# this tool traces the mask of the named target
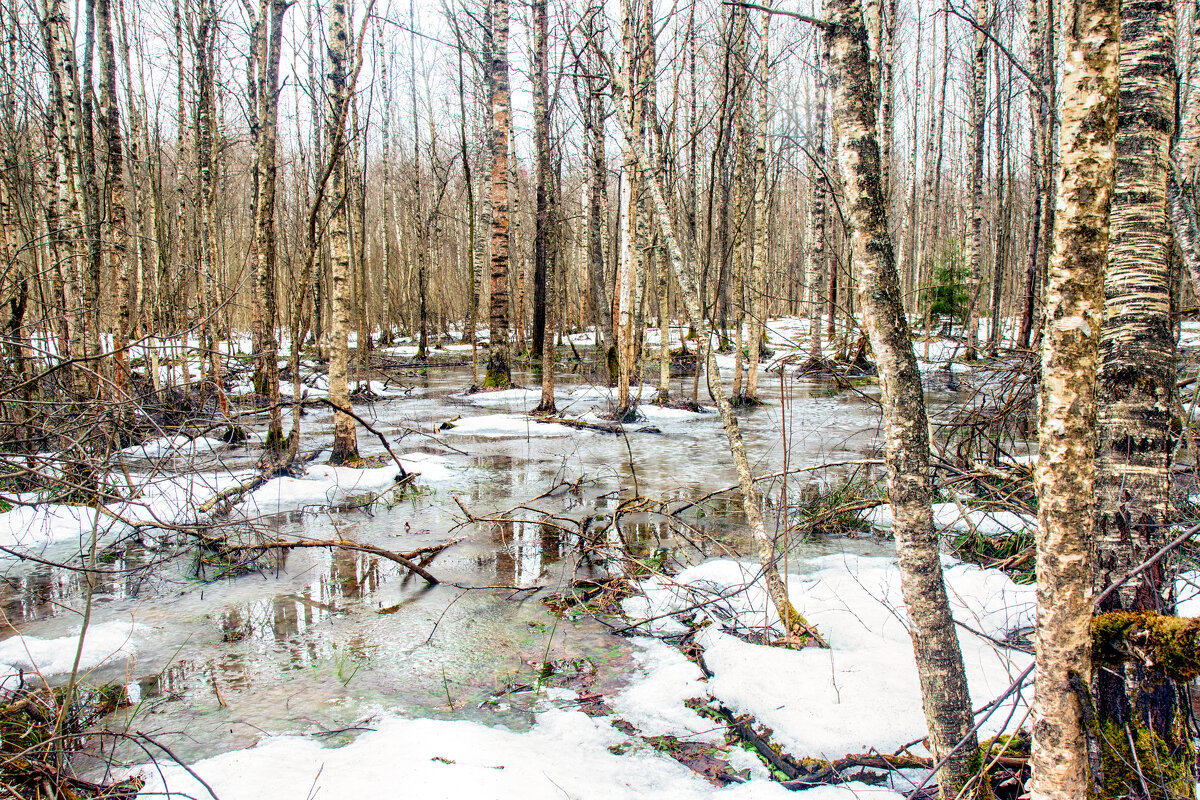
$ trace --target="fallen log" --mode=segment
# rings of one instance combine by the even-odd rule
[[[433,586],[441,582],[421,565],[429,563],[433,556],[464,540],[460,538],[438,545],[427,546],[407,553],[399,553],[372,545],[345,540],[267,540],[251,544],[231,545],[216,545],[217,551],[223,553],[311,548],[334,548],[371,554],[394,562],[417,574]]]
[[[535,421],[542,424],[558,424],[577,429],[591,430],[604,433],[620,435],[624,433],[624,428],[619,423],[611,422],[595,423],[573,418],[553,416],[537,417]]]

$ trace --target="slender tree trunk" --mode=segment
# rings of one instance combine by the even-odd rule
[[[85,355],[79,326],[73,329],[71,323],[78,311],[79,283],[77,278],[82,250],[77,245],[83,230],[82,207],[76,146],[79,141],[77,118],[72,110],[77,92],[77,76],[71,32],[61,0],[48,0],[41,21],[42,40],[49,60],[48,86],[50,107],[47,111],[51,128],[53,192],[45,205],[50,254],[53,260],[52,279],[55,285],[54,294],[61,306],[58,315],[58,357],[67,360]],[[74,386],[76,377],[69,367],[68,383]]]
[[[427,344],[428,311],[427,304],[427,253],[429,246],[429,233],[425,224],[425,214],[422,207],[421,168],[421,139],[418,115],[416,53],[417,45],[415,11],[415,4],[410,0],[410,71],[413,135],[413,193],[412,204],[414,217],[415,237],[414,245],[417,281],[418,325],[418,341],[416,357],[419,361],[428,357]]]
[[[117,322],[114,333],[114,385],[118,401],[129,391],[129,360],[127,348],[133,321],[131,298],[131,267],[128,257],[128,224],[125,197],[124,156],[119,97],[117,93],[117,71],[112,10],[110,0],[96,0],[96,25],[99,44],[100,78],[100,129],[103,140],[103,186],[106,193],[104,200],[106,222],[102,230],[102,245],[106,252],[108,265],[116,296]]]
[[[381,95],[381,232],[383,252],[383,261],[381,266],[382,314],[381,345],[390,345],[392,341],[394,317],[392,277],[394,256],[392,231],[393,199],[391,152],[391,119],[393,96],[389,76],[389,54],[385,49],[382,23],[376,22],[375,37]],[[462,156],[466,173],[472,244],[474,232],[473,186],[470,181],[470,166],[464,146]],[[462,47],[458,53],[460,70],[459,78],[460,102],[465,102],[462,98]],[[465,133],[466,120],[464,107],[462,125]],[[472,271],[472,289],[474,289],[474,271]]]
[[[215,86],[215,52],[217,13],[214,0],[200,0],[194,48],[194,63],[197,92],[197,107],[195,112],[197,169],[199,186],[199,224],[200,274],[196,286],[201,320],[201,348],[207,352],[209,372],[222,414],[227,416],[228,406],[223,383],[221,356],[216,331],[216,319],[220,301],[217,291],[218,240],[215,220],[216,180],[214,161],[217,133]]]
[[[765,10],[762,15],[758,64],[758,79],[757,134],[754,155],[754,246],[751,270],[750,311],[750,328],[747,383],[744,399],[753,403],[758,403],[758,376],[760,356],[768,310],[767,304],[766,273],[768,258],[768,224],[769,206],[766,150],[767,146],[767,129],[770,122],[769,105],[770,51],[769,44],[771,13]],[[770,6],[770,0],[766,0],[765,5]]]
[[[1047,120],[1049,110],[1046,96],[1039,89],[1045,90],[1040,78],[1043,72],[1044,46],[1041,5],[1048,0],[1029,0],[1027,16],[1030,62],[1039,77],[1039,84],[1031,86],[1029,99],[1033,121],[1030,170],[1033,208],[1031,215],[1027,258],[1022,301],[1022,315],[1017,338],[1017,348],[1029,348],[1037,297],[1038,267],[1042,242],[1042,219],[1044,212],[1043,205],[1047,192],[1044,162],[1046,154]]]
[[[553,194],[550,159],[550,126],[548,68],[548,23],[547,0],[534,0],[532,7],[534,28],[533,97],[536,153],[534,262],[535,266],[533,351],[535,359],[542,359],[542,396],[534,413],[549,414],[557,413],[554,396],[554,343],[553,270],[549,268],[552,259],[550,251],[554,225]],[[551,298],[546,297],[549,285]]]
[[[902,592],[906,603],[933,756],[945,764],[937,777],[942,798],[954,798],[971,777],[976,758],[976,738],[962,657],[944,583],[936,531],[932,523],[929,435],[920,373],[900,295],[880,171],[876,119],[876,96],[870,76],[867,41],[859,0],[833,0],[830,4],[833,120],[838,144],[838,164],[858,268],[859,300],[879,369],[886,436],[887,494],[895,521],[893,529],[900,563]]]
[[[508,0],[491,0],[492,18],[492,138],[493,142],[492,169],[491,297],[489,359],[483,388],[503,388],[510,385],[508,302],[509,238],[508,161],[509,129],[511,115],[508,68],[508,43],[509,13]]]
[[[976,0],[972,69],[969,128],[970,172],[968,189],[971,197],[971,215],[969,245],[970,287],[970,300],[968,308],[966,359],[976,359],[979,334],[979,308],[983,282],[984,218],[984,161],[986,124],[987,40],[984,30],[988,25],[988,0]]]
[[[948,9],[944,9],[942,14],[943,20],[943,41],[938,102],[931,119],[931,133],[926,155],[932,166],[926,173],[925,198],[926,229],[923,237],[921,271],[924,275],[923,283],[928,291],[934,271],[932,254],[941,247],[942,229],[939,203],[941,192],[945,134],[946,98],[951,56],[948,21],[950,15]],[[927,337],[932,323],[932,297],[926,297],[924,327]],[[928,357],[928,337],[926,343],[926,357]]]
[[[705,356],[705,369],[710,391],[716,402],[739,478],[743,509],[757,545],[760,564],[770,599],[788,636],[803,639],[816,634],[788,600],[786,585],[778,573],[774,540],[767,534],[761,507],[762,500],[751,471],[737,416],[725,392],[711,342],[713,332],[704,314],[692,270],[686,263],[674,230],[674,223],[649,159],[624,106],[627,90],[620,76],[600,50],[596,55],[606,61],[612,87],[613,103],[624,143],[642,166],[655,215],[669,253],[671,268],[692,325],[699,333]],[[589,44],[595,52],[599,44],[593,39]]]
[[[829,186],[827,174],[828,164],[826,145],[826,117],[829,92],[828,75],[828,36],[820,31],[817,35],[818,64],[815,74],[815,86],[816,102],[814,164],[810,169],[811,196],[809,210],[809,228],[813,241],[809,256],[812,279],[811,304],[809,314],[810,336],[810,365],[817,366],[824,360],[823,341],[825,333],[825,306],[827,302],[827,279],[829,275],[827,244],[826,202]]]
[[[1011,216],[1010,201],[1012,186],[1006,183],[1006,163],[1008,159],[1008,122],[1007,117],[1011,102],[1006,96],[999,50],[995,48],[993,64],[996,82],[996,109],[994,125],[996,156],[995,186],[996,204],[995,225],[999,228],[994,247],[991,283],[991,295],[989,304],[990,320],[988,341],[990,355],[996,357],[1001,341],[1002,316],[1001,311],[1007,263]],[[1011,85],[1011,63],[1008,69],[1006,85]]]
[[[1032,797],[1036,800],[1082,800],[1093,795],[1092,770],[1084,730],[1085,711],[1081,698],[1091,682],[1092,548],[1095,464],[1096,378],[1103,311],[1103,281],[1108,258],[1109,210],[1113,189],[1120,24],[1119,4],[1110,0],[1072,0],[1062,5],[1065,32],[1060,135],[1061,166],[1052,256],[1046,282],[1046,326],[1043,336],[1040,449],[1036,478],[1038,495],[1036,680],[1031,764],[1033,772]]]
[[[604,253],[605,203],[607,192],[607,171],[605,153],[604,107],[600,79],[589,75],[585,100],[585,122],[589,144],[589,182],[588,239],[590,251],[589,274],[595,314],[594,322],[597,349],[601,352],[605,351],[606,332],[611,330],[610,306],[606,290],[606,273]],[[595,36],[595,16],[599,9],[589,9],[585,26],[586,36]],[[595,61],[589,57],[585,63],[591,65]]]
[[[279,71],[283,17],[289,4],[284,0],[260,0],[259,20],[262,27],[257,44],[260,75],[258,95],[257,190],[255,238],[256,284],[254,293],[261,311],[258,345],[262,392],[269,406],[268,427],[265,448],[268,453],[276,453],[283,445],[282,420],[282,401],[279,383],[277,332],[278,314],[276,295],[276,233],[275,229],[277,122]]]
[[[331,196],[333,214],[328,233],[331,260],[332,308],[331,348],[328,377],[330,402],[334,405],[334,434],[330,463],[337,465],[359,460],[354,418],[339,409],[352,409],[348,381],[348,337],[350,329],[350,258],[348,236],[350,191],[347,182],[348,165],[346,157],[345,128],[349,98],[347,79],[348,44],[346,0],[332,0],[329,16],[328,43],[328,88],[330,129],[327,136],[332,149]]]

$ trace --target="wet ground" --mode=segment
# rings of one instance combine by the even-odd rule
[[[577,577],[602,573],[605,566],[580,559],[578,538],[525,510],[525,522],[467,524],[459,502],[475,516],[491,516],[524,503],[574,521],[609,513],[635,492],[658,499],[691,500],[737,482],[716,412],[651,417],[642,425],[658,429],[621,437],[586,431],[549,435],[538,423],[437,431],[440,422],[490,415],[507,420],[537,403],[537,394],[504,400],[458,394],[469,382],[469,370],[443,367],[402,377],[408,395],[356,407],[401,453],[436,454],[448,471],[405,492],[360,497],[338,509],[312,507],[239,523],[229,532],[242,536],[252,528],[288,538],[348,539],[400,552],[463,538],[428,565],[442,583],[432,588],[391,561],[363,553],[320,549],[291,550],[251,571],[222,576],[227,564],[198,565],[192,552],[161,563],[163,551],[129,540],[106,552],[93,599],[92,625],[133,621],[135,658],[113,658],[84,680],[126,684],[132,705],[110,718],[110,726],[146,732],[188,761],[251,745],[267,733],[301,733],[334,743],[363,728],[378,714],[485,719],[515,727],[530,724],[532,708],[544,702],[538,677],[603,693],[620,686],[634,648],[597,620],[552,615],[542,600]],[[879,432],[878,412],[868,399],[821,384],[764,376],[760,391],[769,404],[741,414],[753,469],[764,475],[788,467],[870,458]],[[45,638],[65,636],[78,629],[85,584],[80,574],[45,565],[5,563],[0,603],[10,630]],[[702,560],[705,554],[676,536],[661,518],[637,513],[622,520],[625,543],[647,555],[670,554],[682,561]],[[687,520],[709,543],[744,552],[744,534],[735,502],[717,499],[687,512]],[[252,466],[258,455],[253,447],[229,447],[187,458],[133,460],[132,473],[215,470]],[[793,543],[798,554],[887,551],[875,540],[835,539]],[[597,401],[580,398],[587,382],[568,374],[560,380],[560,411],[581,414]],[[308,449],[318,449],[330,439],[331,416],[314,408],[302,420]],[[789,479],[791,493],[811,481],[839,479],[854,466]],[[378,439],[360,429],[359,444],[364,457],[384,454]],[[677,396],[691,396],[690,378],[672,387]],[[518,373],[517,382],[536,387],[536,377]],[[782,485],[773,481],[767,494],[778,498]]]

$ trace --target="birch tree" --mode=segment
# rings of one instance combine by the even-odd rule
[[[280,389],[276,332],[278,313],[276,294],[276,239],[277,121],[280,57],[284,14],[291,4],[285,0],[260,0],[259,19],[261,28],[255,46],[258,52],[259,84],[257,96],[258,138],[256,144],[256,184],[254,257],[257,265],[255,292],[262,314],[256,344],[258,359],[256,382],[268,405],[268,429],[265,444],[268,453],[277,451],[283,444],[282,421],[282,401]]]
[[[547,288],[553,286],[553,257],[551,253],[554,226],[553,187],[551,182],[549,89],[548,76],[548,23],[547,0],[534,0],[532,7],[534,27],[533,95],[536,157],[535,173],[535,229],[534,246],[535,280],[533,348],[534,358],[542,357],[542,399],[533,413],[552,414],[557,412],[554,396],[554,337],[555,333],[553,293],[547,298]]]
[[[970,95],[969,140],[970,173],[968,190],[971,198],[969,248],[970,278],[971,282],[966,335],[966,359],[976,359],[979,334],[979,305],[983,287],[984,213],[984,163],[986,125],[987,41],[985,32],[989,26],[987,0],[976,0]]]
[[[330,463],[337,465],[359,460],[354,419],[346,412],[352,408],[348,382],[348,339],[350,328],[350,258],[348,237],[349,209],[348,167],[345,154],[345,129],[349,99],[347,76],[348,46],[347,14],[345,0],[333,0],[330,6],[327,50],[328,68],[327,74],[330,129],[327,134],[332,160],[330,191],[332,211],[328,235],[330,251],[331,299],[332,305],[331,347],[328,378],[330,403],[334,406],[334,434]]]
[[[886,441],[887,495],[894,519],[893,533],[899,559],[902,592],[908,615],[933,760],[944,764],[938,776],[940,796],[953,799],[966,784],[975,764],[976,738],[962,657],[943,578],[937,535],[932,522],[929,432],[920,373],[901,297],[881,178],[875,82],[871,78],[867,32],[860,0],[832,0],[828,3],[833,120],[840,173],[859,277],[858,297],[879,370]]]
[[[1111,228],[1097,391],[1099,442],[1096,465],[1096,521],[1093,590],[1099,594],[1165,546],[1176,402],[1176,359],[1171,312],[1172,270],[1167,198],[1171,137],[1175,116],[1176,80],[1175,6],[1162,0],[1125,0],[1121,5],[1119,117],[1115,143],[1117,158],[1110,220]],[[1160,745],[1162,797],[1191,793],[1193,765],[1190,740],[1179,721],[1187,714],[1185,690],[1152,665],[1129,664],[1125,669],[1095,669],[1093,686],[1098,718],[1105,729],[1147,731]],[[1173,612],[1173,574],[1161,564],[1138,574],[1108,596],[1096,611]],[[1142,785],[1114,786],[1114,775],[1101,774],[1096,782],[1110,791],[1141,793]],[[1128,759],[1125,741],[1102,745]],[[1101,760],[1101,770],[1118,771],[1112,760]]]
[[[508,0],[491,0],[492,25],[491,70],[492,111],[491,230],[490,326],[489,357],[483,388],[505,388],[511,384],[510,369],[508,308],[509,228],[508,152],[511,111],[509,91],[508,54],[509,15]]]
[[[1109,211],[1113,188],[1120,32],[1119,4],[1110,0],[1072,0],[1062,4],[1065,59],[1061,86],[1058,190],[1053,252],[1048,269],[1045,295],[1046,325],[1043,338],[1039,457],[1035,480],[1038,493],[1036,675],[1031,762],[1034,800],[1080,800],[1091,795],[1092,786],[1081,697],[1091,682],[1091,553],[1094,518],[1096,380],[1103,309],[1104,275],[1108,260]]]

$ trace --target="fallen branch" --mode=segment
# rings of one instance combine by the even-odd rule
[[[222,491],[200,505],[197,510],[201,514],[206,514],[224,503],[223,510],[227,511],[239,502],[248,493],[252,492],[276,477],[283,475],[291,474],[296,461],[290,461],[272,468],[262,470],[250,480]],[[315,459],[320,451],[315,451],[295,459],[302,465]]]
[[[436,585],[441,582],[432,575],[413,559],[420,559],[427,564],[431,557],[464,540],[460,538],[443,544],[425,547],[406,553],[397,553],[372,545],[345,540],[269,540],[252,544],[236,545],[222,545],[215,548],[222,553],[310,548],[334,548],[371,554],[397,563],[422,577],[431,585]]]
[[[552,416],[534,418],[537,423],[546,424],[558,424],[577,429],[591,430],[604,433],[620,435],[624,433],[624,427],[617,423],[594,423],[572,418]]]
[[[371,433],[379,439],[385,449],[392,458],[400,470],[402,478],[407,477],[408,473],[398,457],[391,447],[386,437],[352,410],[334,403],[327,398],[318,398],[322,403],[337,411],[349,416]]]

